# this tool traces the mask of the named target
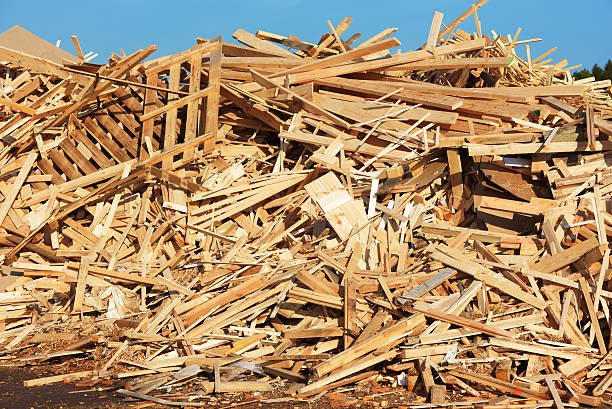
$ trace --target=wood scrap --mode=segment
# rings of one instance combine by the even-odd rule
[[[558,407],[599,406],[612,383],[609,256],[612,237],[611,104],[610,82],[573,81],[564,63],[552,65],[540,58],[520,59],[518,34],[492,38],[482,33],[478,10],[487,1],[481,0],[447,25],[441,12],[435,13],[423,48],[399,53],[393,27],[361,43],[345,36],[353,19],[347,17],[316,41],[262,31],[235,30],[233,36],[241,45],[200,38],[188,50],[146,61],[157,48],[153,45],[98,65],[86,63],[76,36],[72,36],[79,58],[53,61],[28,53],[28,47],[0,47],[0,285],[0,355],[17,362],[45,363],[53,359],[78,360],[83,370],[25,381],[26,387],[79,379],[133,379],[119,392],[130,397],[170,406],[206,406],[205,394],[272,392],[281,382],[292,385],[287,399],[305,399],[344,387],[404,386],[439,407],[461,402],[461,407],[493,407],[537,401]],[[193,381],[204,395],[164,395],[160,393]],[[459,24],[472,15],[478,33],[460,31]]]

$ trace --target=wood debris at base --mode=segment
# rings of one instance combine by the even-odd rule
[[[456,20],[443,23],[442,13],[436,13],[425,45],[416,51],[403,51],[391,28],[368,39],[346,35],[351,18],[331,26],[318,43],[272,33],[237,30],[233,36],[240,44],[199,38],[190,50],[150,60],[157,47],[151,45],[128,55],[112,55],[107,65],[52,59],[0,46],[0,261],[0,359],[2,363],[42,365],[51,360],[80,360],[83,370],[27,381],[27,386],[87,378],[127,379],[122,394],[163,404],[198,406],[197,394],[177,400],[158,393],[190,383],[202,393],[270,391],[280,380],[294,386],[288,391],[299,399],[312,399],[325,392],[354,385],[386,384],[415,394],[417,402],[466,408],[602,406],[612,382],[612,348],[610,255],[612,179],[612,106],[609,81],[573,81],[566,60],[554,64],[548,53],[523,59],[518,56],[536,39],[482,33],[476,10],[487,1],[481,0]],[[475,18],[478,33],[467,33],[457,27],[466,18]]]

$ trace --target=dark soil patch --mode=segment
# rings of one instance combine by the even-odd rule
[[[30,367],[14,367],[0,366],[0,409],[33,409],[61,408],[65,409],[80,408],[104,409],[117,408],[122,402],[122,397],[113,394],[113,390],[107,385],[77,386],[73,384],[57,383],[42,386],[30,387],[24,387],[23,382],[25,380],[54,375],[43,369]]]

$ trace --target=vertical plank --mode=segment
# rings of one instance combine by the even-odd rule
[[[89,255],[82,257],[79,267],[77,278],[77,283],[75,291],[73,307],[73,313],[77,313],[81,311],[85,291],[87,276],[88,276],[89,266],[93,260]]]
[[[73,306],[73,313],[77,313],[81,311],[86,285],[87,278],[89,271],[89,266],[95,262],[100,252],[104,247],[107,241],[110,236],[107,232],[103,232],[91,251],[87,255],[82,257],[78,273]],[[109,214],[109,218],[113,216]]]
[[[453,199],[453,206],[455,209],[459,208],[462,200],[464,188],[462,178],[462,169],[461,158],[458,150],[454,149],[447,149],[447,160],[448,160],[451,188]]]
[[[594,210],[595,218],[597,222],[597,227],[599,242],[601,245],[608,244],[607,233],[606,235],[605,213],[605,203],[603,200],[599,186],[595,185],[594,188]]]
[[[145,145],[146,138],[154,139],[153,138],[154,119],[153,118],[143,122],[142,127],[139,150],[139,159],[145,159],[149,157]],[[157,91],[147,88],[145,94],[143,108],[143,115],[148,113],[156,108]],[[157,85],[157,73],[147,74],[146,83],[148,85]]]
[[[589,286],[585,278],[581,276],[579,279],[579,283],[588,311],[593,329],[594,330],[600,352],[604,355],[607,351],[606,346],[603,337],[596,312],[593,305],[593,300],[591,299],[590,290]]]
[[[175,146],[177,135],[177,115],[178,109],[171,109],[166,113],[165,124],[164,144],[163,145],[164,150],[167,150]],[[170,67],[169,84],[169,89],[178,91],[181,71],[181,66],[180,62]],[[163,170],[172,168],[174,159],[171,155],[163,160],[162,165]],[[168,103],[178,99],[178,95],[174,94],[168,94]]]
[[[557,409],[563,409],[565,408],[562,401],[560,397],[557,389],[552,378],[552,375],[546,375],[544,378],[548,387],[549,390],[552,396]]]
[[[185,142],[191,141],[196,137],[199,121],[199,105],[202,100],[197,100],[189,103],[187,109],[187,113],[185,133]],[[192,94],[196,93],[200,90],[201,76],[202,55],[196,55],[191,58],[190,65],[190,74],[189,93]],[[183,155],[184,159],[187,160],[193,158],[194,150],[187,150]]]
[[[586,127],[588,143],[590,149],[595,150],[595,137],[596,139],[594,124],[594,110],[588,103],[586,106]]]
[[[72,35],[71,38],[72,41],[76,51],[79,58],[83,60],[85,59],[80,43],[77,36],[76,35]]]
[[[213,151],[217,139],[218,123],[218,110],[220,90],[221,60],[222,47],[221,46],[221,36],[216,39],[219,46],[210,53],[209,72],[209,78],[208,87],[214,87],[212,91],[209,95],[206,101],[206,120],[204,129],[205,133],[211,132],[213,137],[206,141],[204,145],[204,152],[205,154]]]
[[[351,335],[355,329],[356,307],[356,284],[353,277],[359,261],[363,255],[364,247],[362,243],[356,241],[353,251],[346,268],[344,276],[344,348],[345,350],[349,348],[353,341],[353,336]]]
[[[557,238],[553,224],[552,224],[550,216],[546,215],[543,222],[542,228],[542,232],[543,232],[547,242],[551,255],[554,256],[562,251],[562,247]]]
[[[433,17],[425,49],[429,49],[435,47],[437,43],[443,17],[443,13],[439,12],[440,11],[435,11]]]
[[[610,256],[611,249],[607,248],[604,253],[603,259],[602,259],[600,272],[597,280],[593,303],[596,315],[599,307],[601,296],[601,292],[603,288],[603,284],[606,277],[609,266]],[[608,312],[606,318],[609,319],[609,310],[604,307],[604,313]],[[606,307],[604,306],[605,302],[602,302],[602,306]]]
[[[478,14],[476,4],[472,4],[472,13],[477,31],[478,38],[482,38],[482,32],[480,20],[479,21]]]

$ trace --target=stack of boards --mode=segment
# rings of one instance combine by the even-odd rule
[[[76,57],[67,59],[36,55],[40,47],[0,47],[0,363],[43,366],[51,362],[78,362],[81,370],[25,381],[26,387],[73,380],[121,379],[127,397],[176,406],[205,405],[208,393],[270,391],[284,382],[288,400],[312,400],[329,391],[384,385],[413,393],[413,405],[502,408],[601,406],[612,383],[612,352],[610,244],[612,215],[607,209],[612,195],[612,102],[609,81],[573,80],[566,61],[552,62],[549,52],[532,58],[528,45],[540,40],[483,33],[477,11],[486,1],[480,0],[455,20],[443,23],[443,14],[436,12],[425,44],[415,51],[400,51],[393,27],[365,40],[358,34],[348,35],[351,19],[345,17],[316,43],[263,31],[253,34],[239,28],[233,35],[239,44],[199,38],[189,50],[153,59],[154,45],[127,55],[112,55],[105,66],[87,63],[75,36]],[[472,18],[478,31],[469,34],[458,27]]]

